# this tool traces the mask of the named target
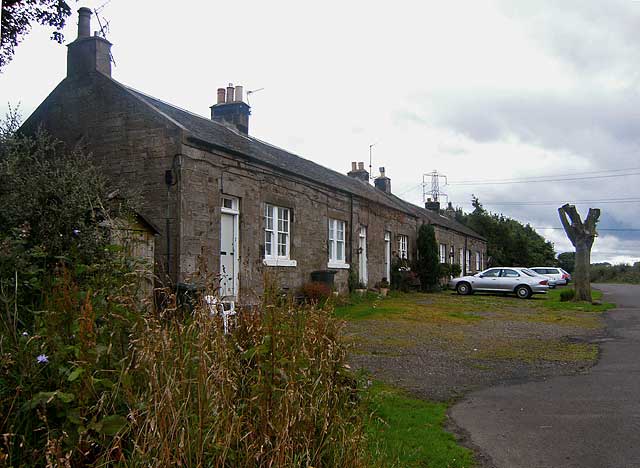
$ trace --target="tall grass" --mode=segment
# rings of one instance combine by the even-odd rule
[[[201,301],[189,313],[172,307],[161,312],[145,311],[136,302],[137,294],[120,283],[101,295],[81,287],[76,276],[62,269],[46,294],[45,310],[38,312],[33,329],[29,332],[5,319],[0,340],[0,466],[107,466],[116,463],[120,466],[353,467],[366,466],[361,406],[358,400],[357,384],[345,365],[345,349],[340,343],[341,324],[326,309],[298,305],[269,293],[262,304],[240,310],[230,333],[225,334],[221,320]]]
[[[338,341],[340,327],[327,311],[311,307],[297,308],[287,301],[241,310],[233,333],[224,336],[221,321],[211,319],[206,307],[196,307],[193,317],[185,323],[178,322],[166,323],[151,316],[144,321],[144,332],[132,343],[137,355],[138,378],[148,383],[132,399],[139,404],[129,413],[133,463],[155,466],[226,466],[243,467],[266,466],[359,466],[361,462],[361,422],[355,382],[344,366],[345,351]]]

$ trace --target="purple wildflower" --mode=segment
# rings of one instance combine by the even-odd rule
[[[49,362],[48,357],[44,354],[40,354],[36,359],[38,363],[45,363],[45,364]]]

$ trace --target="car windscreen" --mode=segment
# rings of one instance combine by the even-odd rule
[[[527,269],[522,269],[521,271],[527,275],[531,277],[535,277],[540,275],[539,274],[531,270]]]

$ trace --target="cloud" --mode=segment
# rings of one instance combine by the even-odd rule
[[[524,143],[554,151],[568,151],[591,160],[595,168],[637,160],[637,152],[640,145],[640,94],[633,89],[605,92],[589,89],[570,93],[493,93],[489,92],[473,93],[440,94],[435,96],[426,96],[422,104],[422,111],[419,115],[398,113],[396,117],[452,130],[480,143],[498,142],[514,138]]]

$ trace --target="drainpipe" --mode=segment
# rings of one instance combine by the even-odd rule
[[[468,274],[467,269],[467,262],[468,254],[467,249],[468,243],[467,245],[468,239],[467,235],[466,237],[465,235],[464,250],[463,269],[463,276],[465,276]]]
[[[352,267],[353,269],[353,231],[354,233],[353,226],[353,196],[354,195],[350,194],[350,222],[349,249],[349,263]]]
[[[167,187],[166,214],[166,237],[167,259],[167,275],[171,281],[171,242],[170,203],[171,187],[178,184],[180,177],[179,171],[181,167],[181,154],[177,153],[173,158],[171,168],[165,171],[165,183]],[[176,198],[177,203],[181,202],[178,196]],[[178,213],[179,205],[176,209],[176,214]],[[176,276],[176,282],[178,279]]]
[[[166,208],[166,244],[167,256],[166,273],[169,279],[171,278],[171,257],[170,224],[170,197],[171,187],[174,183],[173,173],[171,169],[165,171],[165,183],[167,187]]]

